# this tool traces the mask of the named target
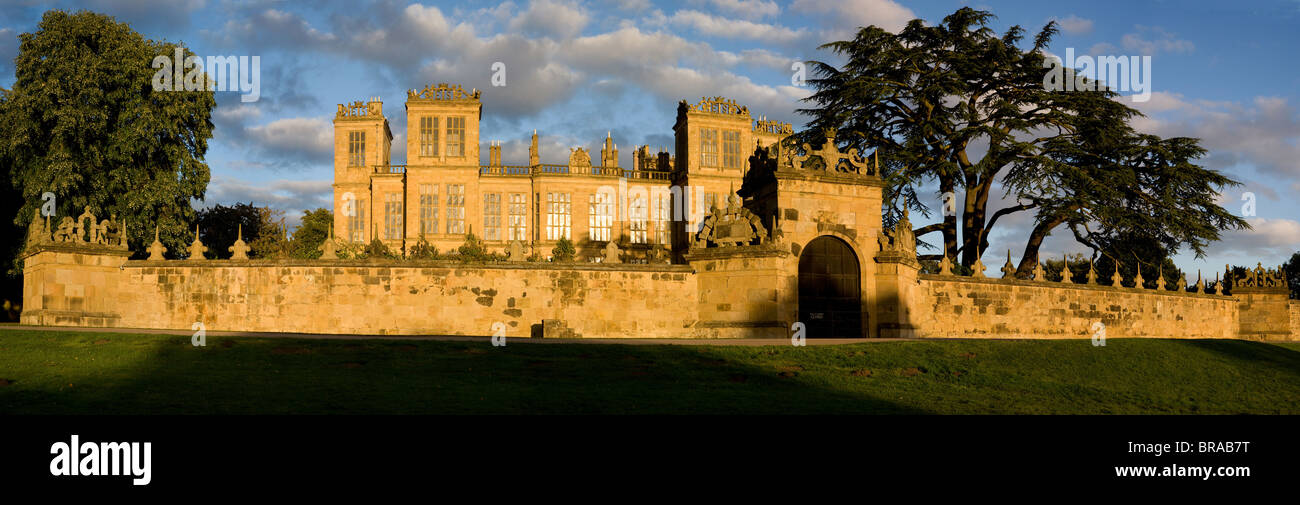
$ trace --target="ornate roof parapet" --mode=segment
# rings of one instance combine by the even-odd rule
[[[784,153],[782,167],[798,170],[807,168],[806,161],[812,158],[818,158],[822,161],[820,170],[830,173],[845,174],[853,174],[865,176],[878,176],[878,154],[871,160],[860,157],[856,148],[852,148],[846,153],[840,152],[836,144],[836,129],[827,129],[825,140],[820,149],[814,151],[808,143],[803,143],[800,150],[790,149]]]
[[[739,105],[733,99],[729,99],[719,96],[714,97],[702,97],[700,101],[693,105],[687,105],[690,112],[702,112],[718,114],[749,115],[748,107]],[[684,99],[681,103],[685,104]]]
[[[336,119],[383,119],[382,102],[378,97],[371,97],[367,102],[357,101],[347,104],[338,104]]]
[[[695,236],[693,248],[731,247],[736,246],[762,245],[768,237],[768,232],[758,216],[742,206],[739,197],[734,192],[728,196],[726,209],[720,209],[715,205],[705,219],[701,229]]]
[[[793,128],[792,124],[774,120],[769,120],[765,117],[761,117],[755,121],[752,130],[756,133],[761,133],[783,135],[788,135],[793,134]]]
[[[571,148],[571,153],[568,164],[569,168],[587,168],[591,167],[591,158],[584,148],[580,147]]]
[[[427,86],[422,90],[408,90],[407,95],[407,101],[448,101],[471,100],[479,100],[481,96],[481,91],[474,89],[468,93],[464,91],[462,86],[458,84],[454,85],[446,83],[440,83],[436,85],[431,84]]]

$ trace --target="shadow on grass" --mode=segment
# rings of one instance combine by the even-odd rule
[[[736,360],[729,349],[672,345],[638,346],[586,344],[530,344],[516,341],[498,349],[485,342],[291,340],[283,339],[209,338],[205,348],[191,347],[188,337],[149,335],[96,335],[71,333],[58,337],[75,339],[48,353],[35,344],[32,353],[52,363],[33,364],[29,372],[15,371],[17,383],[0,388],[0,409],[7,413],[74,414],[369,414],[561,414],[896,413],[921,413],[925,411],[873,396],[833,388],[770,363]],[[30,340],[46,341],[48,334],[37,333]]]
[[[1300,352],[1289,348],[1258,341],[1217,339],[1213,340],[1176,340],[1172,341],[1198,349],[1215,353],[1232,360],[1245,361],[1257,366],[1264,366],[1295,377],[1300,381]]]

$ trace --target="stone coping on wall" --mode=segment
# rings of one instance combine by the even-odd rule
[[[42,252],[71,253],[78,254],[111,256],[128,257],[133,254],[132,251],[103,245],[91,244],[61,243],[49,243],[34,245],[27,248],[20,254],[22,260]]]
[[[1052,281],[1045,282],[1019,279],[986,278],[975,278],[964,276],[929,274],[918,274],[918,280],[937,281],[947,281],[994,285],[1073,289],[1134,294],[1151,294],[1180,297],[1189,297],[1226,300],[1236,300],[1228,295],[1194,293],[1183,291],[1173,291],[1162,289],[1131,288],[1125,287],[1116,288],[1112,286],[1096,284],[1065,283]]]
[[[774,173],[778,179],[791,180],[803,180],[824,182],[838,184],[884,187],[884,181],[877,176],[871,176],[852,173],[841,175],[837,172],[813,170],[792,170],[788,168],[777,169]]]
[[[693,248],[685,256],[686,261],[703,261],[720,259],[741,258],[782,257],[791,255],[790,251],[773,246],[765,245],[752,246],[717,247],[703,248]]]
[[[565,270],[588,271],[625,271],[655,273],[693,273],[694,269],[689,265],[620,263],[616,264],[591,263],[511,262],[465,262],[450,260],[359,260],[252,259],[246,260],[128,260],[123,264],[123,268],[172,268],[197,267],[220,268],[255,267],[302,267],[325,268],[440,268],[444,269],[475,268],[513,270]]]

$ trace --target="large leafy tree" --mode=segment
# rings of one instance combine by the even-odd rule
[[[146,39],[124,23],[94,12],[46,11],[35,33],[21,34],[19,53],[15,61],[16,81],[0,103],[0,160],[6,185],[11,185],[20,202],[15,213],[0,217],[25,229],[42,203],[41,195],[49,191],[57,197],[57,216],[77,216],[86,205],[99,216],[115,215],[128,223],[128,243],[137,253],[152,241],[155,223],[172,257],[192,240],[195,213],[190,200],[202,198],[211,175],[203,160],[213,126],[209,118],[215,102],[211,91],[153,91],[154,57],[172,55],[177,45]],[[6,266],[15,264],[12,247],[4,258]]]
[[[256,207],[251,203],[237,203],[231,206],[217,205],[197,211],[197,222],[202,240],[209,248],[208,255],[220,259],[228,259],[233,255],[229,249],[241,235],[245,243],[253,243],[261,234],[264,209]]]
[[[290,252],[293,258],[310,259],[320,258],[321,253],[319,249],[321,245],[328,237],[333,223],[333,213],[329,210],[322,207],[312,211],[304,210],[300,225],[293,231]]]
[[[941,232],[944,251],[969,267],[986,250],[989,234],[1001,217],[1020,212],[1034,212],[1034,226],[1026,240],[1018,272],[1025,276],[1039,260],[1037,252],[1044,238],[1063,225],[1098,252],[1124,234],[1140,233],[1170,252],[1187,245],[1200,256],[1221,230],[1249,226],[1214,203],[1214,194],[1237,181],[1193,163],[1204,151],[1193,138],[1160,138],[1136,133],[1127,123],[1141,113],[1115,100],[1117,94],[1103,86],[1098,91],[1054,92],[1045,86],[1046,48],[1057,31],[1054,21],[1037,33],[1029,50],[1018,47],[1026,32],[1015,25],[999,37],[987,25],[993,14],[963,7],[932,27],[915,19],[896,35],[875,26],[860,29],[853,39],[822,45],[846,60],[840,68],[824,62],[812,61],[814,94],[805,100],[816,106],[799,111],[810,116],[809,127],[791,140],[817,144],[829,129],[837,130],[842,149],[879,150],[887,187],[885,221],[891,224],[905,206],[929,216],[930,209],[916,198],[918,189],[937,182],[939,194],[953,193],[956,211],[944,213],[944,221],[915,230],[918,236]],[[1014,204],[989,214],[989,200],[998,186]],[[1063,78],[1090,82],[1066,68]]]

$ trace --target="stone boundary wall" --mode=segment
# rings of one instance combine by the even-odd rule
[[[1138,337],[1182,338],[1238,338],[1238,302],[1233,297],[1169,291],[1144,290],[1095,285],[1050,283],[1020,280],[947,276],[921,274],[908,314],[917,336],[946,338],[959,337],[1002,338],[1052,337],[1065,338],[1092,338],[1098,321],[1104,324],[1107,338]]]
[[[648,338],[693,336],[698,301],[696,279],[690,266],[508,263],[472,264],[443,261],[272,260],[130,261],[117,257],[48,251],[29,257],[29,300],[47,300],[23,312],[24,324],[191,330],[200,321],[207,330],[344,334],[494,335],[494,323],[502,323],[506,336],[582,337],[633,337]]]
[[[1300,300],[1289,300],[1290,321],[1291,335],[1292,339],[1300,340]]]
[[[255,261],[193,265],[175,262],[130,261],[123,268],[126,283],[120,294],[121,326],[129,327],[190,328],[195,321],[203,321],[208,329],[221,330],[364,334],[418,334],[493,335],[495,323],[503,323],[506,337],[539,336],[545,320],[547,336],[588,337],[680,337],[692,327],[697,304],[695,279],[688,267],[633,266],[495,264],[471,265],[445,262],[370,264],[346,261],[266,262]]]

